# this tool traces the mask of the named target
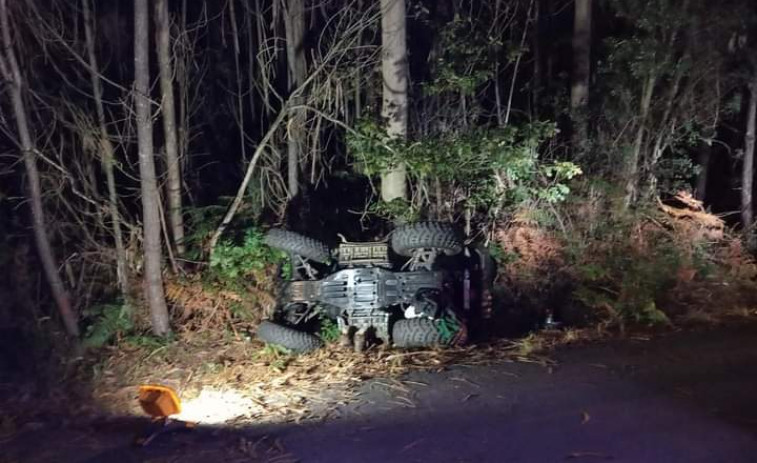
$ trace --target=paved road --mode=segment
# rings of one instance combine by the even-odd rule
[[[650,341],[630,340],[564,350],[556,354],[557,365],[550,367],[526,364],[504,364],[491,367],[457,368],[443,373],[411,374],[409,390],[401,390],[388,382],[371,382],[363,389],[364,403],[339,409],[340,418],[323,423],[253,428],[233,432],[207,431],[168,440],[139,453],[125,447],[118,439],[103,437],[101,448],[95,451],[57,453],[55,461],[196,461],[190,458],[171,459],[189,453],[203,461],[290,461],[274,451],[253,451],[259,460],[241,458],[239,453],[228,453],[243,439],[242,447],[266,435],[303,463],[374,462],[597,462],[757,462],[757,324],[667,335]],[[39,451],[25,450],[7,461],[39,461]],[[56,440],[51,436],[47,447],[55,452]]]

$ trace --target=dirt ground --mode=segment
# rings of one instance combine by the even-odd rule
[[[162,436],[145,449],[132,448],[131,441],[146,423],[130,417],[84,424],[53,420],[27,424],[20,432],[2,438],[0,462],[172,462],[176,461],[303,462],[540,462],[565,461],[674,462],[754,462],[757,445],[757,323],[674,332],[649,338],[643,337],[561,349],[554,354],[554,364],[502,362],[492,366],[451,367],[440,372],[414,372],[397,379],[376,379],[365,382],[358,390],[358,401],[335,407],[329,419],[313,422],[200,428],[184,433]]]

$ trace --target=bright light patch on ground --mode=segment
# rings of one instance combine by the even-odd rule
[[[221,390],[204,388],[197,397],[182,400],[182,412],[173,417],[180,420],[204,424],[220,424],[227,423],[236,419],[249,416],[258,412],[258,406],[249,398],[234,390]]]

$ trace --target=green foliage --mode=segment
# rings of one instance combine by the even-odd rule
[[[357,163],[356,168],[366,176],[375,176],[400,164],[406,156],[407,145],[405,141],[389,137],[385,129],[378,121],[370,119],[360,119],[352,131],[348,132],[345,140],[348,150]]]
[[[713,257],[717,251],[711,243],[696,243],[693,247],[693,251],[691,255],[691,263],[697,274],[702,278],[707,278],[717,273],[718,265],[713,259]]]
[[[191,260],[203,260],[207,242],[225,215],[234,197],[218,197],[218,204],[198,207],[185,207],[183,210],[186,217],[186,234],[184,240],[186,251],[185,257]],[[248,200],[239,208],[233,223],[238,224],[258,223],[261,210],[260,199],[256,196],[260,194],[259,188],[255,189],[251,187]],[[239,228],[232,228],[226,232],[235,235],[240,233]]]
[[[498,246],[494,245],[487,248],[490,256],[495,260],[497,267],[504,267],[510,263],[515,262],[518,258],[518,254],[511,251],[505,250],[502,246]]]
[[[690,191],[692,180],[698,175],[701,170],[700,166],[695,164],[686,153],[676,152],[668,156],[663,157],[659,162],[656,169],[656,174],[658,183],[657,188],[658,192],[662,194],[674,194],[680,191]]]
[[[444,317],[439,319],[435,325],[435,327],[439,333],[443,342],[446,343],[451,341],[454,337],[457,332],[460,331],[460,324],[453,318]]]
[[[650,300],[647,304],[634,314],[634,318],[636,322],[651,325],[656,325],[669,324],[670,320],[664,312],[658,308],[655,302]]]
[[[469,18],[457,15],[454,19],[442,26],[437,38],[436,46],[438,53],[431,65],[435,78],[423,86],[428,95],[433,95],[445,92],[460,92],[464,94],[473,94],[477,88],[493,77],[494,73],[494,60],[489,59],[490,52],[501,46],[501,42],[495,38],[486,36],[485,31],[477,27],[478,23],[473,21]]]
[[[629,33],[625,36],[614,36],[606,39],[606,44],[609,48],[607,63],[618,72],[629,71],[627,77],[633,79],[643,79],[651,75],[661,77],[672,74],[680,69],[685,72],[693,66],[691,56],[682,56],[680,60],[676,55],[676,48],[683,45],[683,31],[698,19],[690,12],[682,14],[680,6],[668,1],[661,2],[654,0],[611,0],[611,4],[617,18],[628,27]],[[667,44],[667,49],[660,49],[661,42]]]
[[[172,333],[167,336],[160,337],[147,334],[132,334],[124,337],[123,342],[132,346],[147,349],[154,352],[159,349],[161,349],[171,344],[177,340],[176,334]]]
[[[174,335],[159,337],[139,332],[132,318],[131,311],[121,301],[108,304],[102,304],[90,307],[82,314],[91,321],[85,330],[83,345],[88,348],[96,349],[112,344],[116,340],[135,347],[153,350],[164,347],[175,341]]]
[[[292,274],[292,267],[287,254],[266,245],[264,241],[264,232],[255,226],[239,232],[236,237],[223,240],[218,243],[207,265],[199,275],[188,275],[186,280],[180,278],[175,281],[173,295],[169,295],[173,303],[184,306],[184,324],[193,325],[202,317],[212,318],[223,323],[239,321],[250,322],[259,320],[261,307],[270,302],[270,294],[273,290],[277,267],[288,277]],[[212,307],[216,305],[216,309],[205,310],[201,306]],[[185,294],[182,287],[186,287],[190,290]],[[194,293],[194,297],[186,297],[189,293]]]
[[[94,348],[100,348],[110,343],[114,338],[122,336],[133,331],[134,325],[127,307],[122,303],[113,303],[111,304],[103,304],[91,307],[84,312],[85,317],[89,317],[92,321],[86,329],[83,342],[85,347]]]
[[[235,320],[249,321],[253,321],[255,317],[255,314],[251,312],[249,307],[245,304],[241,303],[237,301],[233,301],[228,304],[228,309],[233,316]]]
[[[250,228],[245,233],[241,244],[235,244],[229,240],[222,241],[217,246],[210,260],[210,268],[214,276],[218,279],[225,279],[232,280],[252,275],[263,270],[269,265],[280,263],[286,258],[286,253],[268,247],[264,242],[264,233],[256,228]]]
[[[587,307],[596,311],[604,312],[617,322],[621,323],[628,321],[652,325],[669,322],[667,316],[658,308],[658,304],[675,284],[677,272],[682,264],[682,255],[678,245],[668,238],[657,236],[644,245],[650,247],[641,252],[632,242],[632,231],[618,226],[618,232],[613,235],[609,234],[605,236],[606,243],[595,243],[590,246],[572,250],[573,256],[579,259],[574,269],[577,285],[573,293],[574,298]]]
[[[337,341],[340,337],[341,333],[338,325],[335,321],[331,319],[326,316],[319,314],[320,326],[319,335],[322,340],[327,343],[332,343]]]
[[[263,360],[268,362],[269,368],[279,373],[284,372],[294,357],[291,351],[281,346],[272,344],[266,344],[262,350],[256,355]]]
[[[389,138],[378,123],[370,121],[361,121],[347,139],[350,151],[366,175],[376,175],[390,168],[404,163],[410,176],[416,179],[437,179],[449,189],[462,189],[464,206],[476,209],[493,211],[503,207],[516,206],[528,201],[545,201],[551,203],[563,201],[570,192],[568,181],[581,174],[581,168],[570,162],[547,161],[540,158],[538,147],[556,134],[555,124],[543,122],[493,129],[474,129],[464,134],[451,134],[409,142]],[[396,215],[401,204],[381,206]]]
[[[389,202],[382,201],[373,203],[369,207],[368,212],[382,218],[392,221],[409,222],[413,222],[420,219],[420,211],[414,207],[412,203],[402,198],[397,198]]]
[[[261,355],[266,356],[276,357],[285,356],[291,355],[291,351],[284,347],[276,344],[266,344],[262,350]]]
[[[701,143],[711,143],[723,115],[734,109],[727,101],[724,105],[721,89],[737,87],[734,70],[739,65],[731,62],[734,49],[732,42],[743,16],[736,4],[725,5],[701,0],[682,2],[647,0],[610,0],[607,5],[614,16],[613,35],[603,39],[598,55],[602,57],[599,62],[597,84],[593,88],[594,94],[603,95],[594,153],[598,157],[590,163],[595,169],[617,174],[618,163],[628,164],[631,153],[639,155],[638,187],[643,193],[641,200],[687,188],[697,171],[690,159],[690,149]],[[651,97],[645,105],[647,91]]]
[[[212,234],[226,211],[225,205],[212,205],[203,207],[185,207],[184,212],[187,217],[187,232],[185,236],[184,243],[186,247],[186,252],[185,257],[192,260],[199,260],[203,258],[204,243]]]

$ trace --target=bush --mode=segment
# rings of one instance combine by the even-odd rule
[[[331,343],[335,342],[340,339],[341,332],[337,323],[331,319],[326,316],[321,315],[323,316],[319,316],[320,327],[319,330],[319,335],[323,341],[327,343]]]
[[[223,241],[218,244],[210,260],[211,277],[222,280],[232,280],[249,277],[261,277],[261,273],[269,266],[282,263],[287,257],[286,253],[268,247],[264,242],[264,232],[257,228],[250,228],[245,233],[241,244],[236,244],[229,240]]]
[[[241,240],[226,239],[218,243],[210,260],[208,268],[200,274],[189,275],[184,277],[167,279],[165,283],[166,297],[176,308],[172,311],[173,323],[185,331],[202,331],[222,327],[238,322],[254,323],[259,321],[275,303],[274,292],[276,272],[281,269],[285,273],[291,272],[291,264],[286,253],[271,248],[264,243],[264,232],[255,226],[244,231]]]
[[[573,242],[568,251],[575,287],[572,298],[590,311],[607,316],[611,321],[622,325],[627,322],[653,325],[669,322],[668,316],[662,309],[671,290],[676,287],[681,270],[696,264],[697,256],[691,252],[691,244],[678,242],[676,236],[657,222],[653,212],[608,220],[593,231],[592,236],[584,236],[579,240]]]
[[[120,302],[115,302],[108,304],[102,304],[91,307],[85,311],[84,315],[90,318],[91,323],[87,327],[84,336],[83,343],[85,347],[94,348],[100,348],[110,343],[115,339],[126,335],[132,332],[135,327],[129,308],[124,304]]]
[[[538,202],[555,203],[564,201],[570,192],[569,182],[582,172],[576,164],[542,158],[538,148],[557,133],[556,125],[546,122],[537,122],[515,126],[473,129],[463,133],[451,133],[425,138],[411,142],[389,138],[379,123],[363,120],[347,138],[347,145],[363,174],[373,176],[401,164],[405,165],[409,176],[417,186],[430,182],[438,182],[439,190],[433,194],[443,193],[444,198],[436,197],[437,201],[447,203],[450,210],[464,208],[473,211],[479,211],[493,221],[506,212],[511,212],[525,204]],[[398,211],[386,208],[380,212],[406,213],[405,208]]]

